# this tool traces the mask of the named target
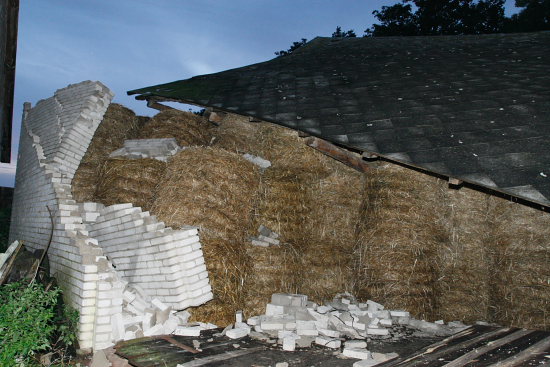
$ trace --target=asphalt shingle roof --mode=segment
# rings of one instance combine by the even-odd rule
[[[222,72],[130,91],[141,99],[157,97],[212,107],[258,118],[301,131],[344,146],[376,154],[389,159],[516,196],[544,205],[550,205],[550,32],[522,34],[389,38],[317,38],[290,55],[265,62]]]

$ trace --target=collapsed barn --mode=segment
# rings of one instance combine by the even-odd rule
[[[105,330],[122,311],[123,300],[99,296],[104,291],[122,292],[133,285],[179,310],[191,306],[193,319],[223,325],[231,323],[238,309],[249,315],[260,315],[273,292],[302,293],[319,302],[345,290],[361,299],[373,299],[395,309],[404,308],[418,318],[494,322],[504,325],[548,329],[550,305],[550,215],[547,211],[546,152],[541,148],[550,140],[544,129],[549,119],[548,84],[537,72],[541,57],[548,57],[548,33],[526,35],[469,37],[439,37],[405,42],[398,39],[383,45],[379,40],[316,40],[294,55],[245,68],[136,91],[144,99],[160,108],[158,101],[175,100],[213,107],[217,110],[202,116],[166,108],[151,119],[141,117],[124,107],[110,102],[112,95],[101,83],[86,82],[58,91],[55,96],[26,111],[17,176],[11,239],[25,240],[31,248],[43,249],[52,230],[54,237],[49,255],[52,268],[73,305],[81,310],[81,345],[100,348],[121,336]],[[355,163],[355,170],[312,147],[305,134],[331,141],[354,152],[333,148]],[[190,252],[196,253],[192,268],[178,269],[178,262],[185,263],[184,255],[157,246],[187,239]],[[322,57],[342,57],[360,64],[326,72],[314,65],[347,65],[327,62]],[[499,78],[488,79],[487,66],[496,50],[502,51]],[[513,46],[517,51],[534,53],[527,63],[503,52]],[[176,262],[155,264],[147,271],[136,265],[149,261],[148,256]],[[375,78],[359,79],[364,59]],[[466,66],[464,70],[449,67],[449,60]],[[409,54],[415,51],[423,56],[422,65]],[[512,63],[520,65],[512,76],[507,71]],[[396,43],[405,59],[397,63]],[[350,58],[350,48],[364,53]],[[47,206],[55,215],[52,229]],[[102,299],[109,299],[106,309],[99,305]],[[471,63],[464,63],[464,54],[471,55]],[[125,216],[128,222],[115,222]]]

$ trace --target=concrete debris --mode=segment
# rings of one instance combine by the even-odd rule
[[[265,247],[276,246],[280,245],[279,234],[260,224],[258,231],[258,236],[254,237],[250,237],[252,245],[256,246]]]
[[[262,169],[266,169],[270,167],[271,166],[271,162],[258,156],[252,155],[247,153],[242,156],[247,160],[256,165]]]
[[[126,140],[123,147],[111,153],[109,157],[113,158],[118,157],[122,157],[130,159],[136,159],[151,158],[166,162],[168,158],[174,155],[183,149],[177,143],[176,138],[161,138],[157,139],[142,139]]]
[[[433,323],[412,318],[408,312],[400,310],[386,310],[382,304],[369,300],[362,304],[351,295],[347,293],[338,294],[335,298],[324,305],[318,305],[309,301],[306,295],[298,294],[276,293],[271,296],[271,302],[266,305],[266,311],[264,315],[249,317],[246,323],[242,323],[243,316],[241,311],[236,312],[236,325],[231,325],[224,331],[227,336],[234,339],[241,338],[248,335],[254,339],[273,343],[275,338],[284,351],[293,351],[297,348],[307,348],[314,344],[333,349],[343,357],[361,359],[354,366],[372,366],[397,357],[397,353],[373,353],[367,349],[369,339],[391,339],[396,341],[418,332],[436,336],[448,336],[463,329],[467,326],[457,321],[445,324],[440,321]]]
[[[365,348],[354,348],[344,347],[342,354],[347,357],[358,359],[364,359],[362,360],[368,359],[372,359],[372,356],[370,351],[369,351]]]
[[[116,337],[116,341],[123,340],[131,340],[139,337],[171,334],[185,336],[199,336],[202,330],[214,329],[218,326],[212,324],[198,323],[187,323],[191,314],[187,311],[181,311],[177,312],[157,298],[152,298],[147,295],[142,288],[135,284],[127,285],[122,294],[123,308],[122,312],[119,317],[112,317],[112,328]]]

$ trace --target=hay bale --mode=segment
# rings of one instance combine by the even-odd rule
[[[247,291],[248,302],[245,310],[252,314],[261,313],[272,292],[304,292],[313,300],[320,302],[343,290],[352,290],[352,270],[356,228],[360,219],[357,214],[360,208],[363,186],[363,175],[309,147],[292,130],[265,123],[253,124],[233,118],[230,126],[226,118],[216,134],[224,138],[215,143],[230,149],[237,146],[236,151],[254,154],[270,160],[274,165],[263,173],[261,195],[256,212],[254,230],[262,224],[281,234],[282,247],[265,249],[249,248],[248,253],[254,260]]]
[[[335,294],[343,290],[352,291],[354,278],[352,270],[355,241],[355,232],[358,225],[362,186],[362,175],[340,164],[330,168],[331,162],[324,161],[325,167],[331,173],[325,177],[319,177],[314,174],[289,168],[276,168],[267,170],[262,178],[262,196],[256,212],[254,229],[261,223],[281,234],[281,247],[259,248],[249,247],[247,251],[253,262],[247,288],[247,303],[245,307],[246,314],[259,314],[264,312],[265,305],[273,292],[304,293],[317,302],[332,298]]]
[[[101,168],[111,152],[122,147],[125,140],[137,137],[138,131],[141,125],[147,118],[135,115],[133,111],[119,104],[111,103],[106,112],[101,123],[97,129],[91,142],[72,181],[72,193],[74,198],[77,202],[94,201]]]
[[[403,308],[420,318],[433,319],[437,316],[437,301],[438,295],[432,283],[437,279],[437,249],[446,238],[438,213],[440,187],[436,179],[421,173],[392,164],[382,164],[366,175],[366,192],[361,215],[362,223],[358,237],[359,242],[356,254],[359,258],[358,271],[357,296],[362,299],[368,298],[376,300],[391,308]]]
[[[166,110],[159,113],[144,125],[139,134],[139,138],[143,139],[164,138],[175,138],[180,146],[208,146],[212,137],[210,133],[210,125],[204,117],[188,112],[175,110]]]
[[[228,115],[223,121],[219,127],[212,128],[213,139],[212,146],[241,154],[247,153],[259,156],[272,162],[272,168],[293,169],[297,171],[308,172],[314,175],[325,176],[329,174],[328,167],[333,167],[340,164],[306,145],[296,131],[267,122],[254,123],[248,122],[245,118],[235,115]]]
[[[439,289],[439,317],[448,320],[459,320],[470,323],[480,320],[488,320],[491,307],[491,279],[493,270],[494,242],[492,236],[494,231],[491,220],[497,212],[490,205],[491,197],[484,193],[463,188],[459,190],[447,189],[443,191],[443,197],[441,202],[444,206],[439,208],[444,218],[444,226],[447,233],[445,241],[441,243],[438,252],[438,282],[433,285]]]
[[[493,252],[491,274],[491,304],[489,321],[519,327],[542,329],[549,330],[550,326],[550,246],[548,238],[550,238],[550,214],[542,211],[496,197],[492,197],[495,215],[493,221],[493,230],[491,234]]]
[[[157,187],[163,176],[166,169],[166,163],[155,159],[108,159],[103,165],[94,199],[99,202],[105,205],[109,205],[121,203],[132,203],[135,207],[140,207],[145,211],[149,210],[157,190]]]
[[[417,317],[429,319],[460,320],[469,323],[482,320],[519,327],[549,329],[548,312],[550,304],[549,268],[550,250],[550,214],[466,187],[457,190],[448,188],[446,181],[393,164],[383,164],[368,174],[361,231],[357,239],[359,259],[357,293],[361,299],[369,298],[376,299],[389,307],[407,309]]]
[[[171,160],[151,211],[169,226],[177,227],[185,224],[199,227],[205,260],[209,273],[210,280],[216,300],[195,310],[192,315],[197,319],[210,321],[220,325],[228,324],[234,321],[234,312],[244,307],[244,286],[250,264],[245,247],[247,233],[259,186],[259,173],[257,167],[239,155],[220,149],[194,147],[180,152]]]

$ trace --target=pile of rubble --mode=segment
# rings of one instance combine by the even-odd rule
[[[175,138],[159,138],[157,139],[143,139],[125,140],[123,147],[111,153],[108,157],[112,158],[121,157],[129,159],[137,159],[150,158],[159,160],[165,162],[171,157],[183,149],[178,144]]]
[[[258,236],[249,237],[252,245],[261,247],[265,247],[276,246],[280,245],[279,234],[260,224],[258,231]]]
[[[129,340],[142,337],[171,334],[187,336],[199,336],[201,330],[215,329],[218,326],[208,323],[187,323],[191,313],[184,311],[176,311],[158,299],[149,297],[142,288],[135,284],[127,285],[123,293],[123,313],[115,315],[121,317],[113,317],[112,327],[115,332],[115,340]]]
[[[222,333],[233,339],[249,336],[255,339],[281,344],[284,351],[294,351],[296,347],[307,348],[314,344],[341,351],[342,356],[360,359],[354,366],[371,366],[396,357],[396,353],[372,353],[367,349],[368,341],[374,339],[399,339],[407,335],[406,330],[414,329],[418,332],[434,336],[445,336],[453,334],[467,327],[460,322],[453,322],[446,325],[441,321],[435,323],[413,319],[407,311],[397,310],[385,310],[383,305],[370,300],[365,303],[360,303],[352,296],[346,293],[337,295],[332,301],[321,306],[309,301],[306,295],[277,293],[272,295],[271,303],[266,304],[266,311],[264,315],[251,317],[244,323],[241,312],[237,312],[235,324],[227,327]]]

